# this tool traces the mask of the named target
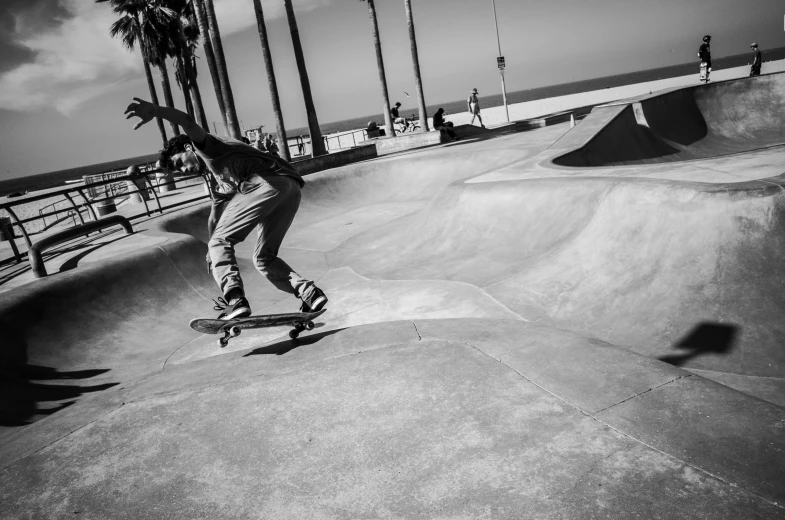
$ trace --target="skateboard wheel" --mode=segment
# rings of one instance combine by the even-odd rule
[[[297,330],[291,330],[289,333],[289,337],[294,340],[295,339],[299,336],[299,331]]]
[[[313,322],[312,321],[308,321],[305,328],[310,331],[311,330],[313,330],[315,326]]]
[[[241,329],[236,326],[234,326],[229,329],[229,333],[231,337],[235,337],[240,335],[241,331]]]
[[[220,338],[218,341],[218,346],[221,348],[223,348],[227,346],[228,344],[228,339],[226,338]]]

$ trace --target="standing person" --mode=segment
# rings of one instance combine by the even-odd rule
[[[269,153],[273,155],[278,156],[278,147],[275,141],[270,134],[266,134],[264,142],[264,149]]]
[[[477,88],[473,88],[468,98],[467,99],[468,111],[472,114],[471,125],[473,125],[475,118],[479,119],[482,128],[485,128],[480,113],[480,107]]]
[[[406,132],[408,125],[408,121],[403,117],[399,116],[399,109],[401,106],[401,102],[396,102],[394,106],[390,110],[390,112],[393,124],[399,124],[402,126],[398,130],[401,132]]]
[[[298,155],[303,155],[305,152],[305,143],[302,135],[298,135],[296,139],[297,146],[298,150]]]
[[[701,60],[701,80],[707,83],[710,81],[711,65],[711,55],[710,48],[711,36],[706,34],[703,38],[703,44],[699,47],[698,56]],[[703,74],[705,69],[705,75]]]
[[[159,106],[135,97],[125,111],[127,118],[136,117],[141,119],[134,127],[134,131],[157,116],[180,126],[186,134],[172,138],[160,153],[161,162],[183,172],[200,173],[207,169],[211,172],[217,187],[208,224],[209,238],[207,264],[223,294],[216,302],[214,309],[221,312],[217,319],[227,320],[251,315],[251,309],[246,297],[235,255],[234,245],[243,241],[253,229],[257,228],[257,241],[253,256],[256,268],[279,290],[296,296],[302,301],[301,312],[319,311],[327,304],[328,298],[312,281],[302,277],[278,256],[280,245],[298,210],[304,181],[294,168],[284,160],[259,151],[234,139],[214,136],[208,133],[185,113],[173,108]]]
[[[758,44],[753,42],[750,46],[753,52],[753,61],[751,67],[750,76],[757,76],[761,74],[762,57],[761,52],[758,48]]]
[[[453,123],[444,121],[444,109],[440,107],[434,115],[432,120],[432,124],[433,128],[441,132],[446,132],[452,139],[454,141],[459,139],[452,129]]]

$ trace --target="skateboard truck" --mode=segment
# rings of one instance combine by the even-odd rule
[[[243,330],[235,325],[224,330],[224,335],[218,341],[218,346],[222,348],[226,347],[230,339],[239,336]],[[310,320],[303,322],[296,322],[293,329],[289,331],[289,337],[293,340],[297,339],[300,333],[305,330],[314,330],[315,324]]]

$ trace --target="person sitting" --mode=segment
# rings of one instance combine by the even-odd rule
[[[458,140],[459,138],[452,129],[454,125],[452,122],[448,122],[444,121],[444,108],[439,108],[433,117],[432,124],[433,128],[443,133],[447,133],[453,141]]]

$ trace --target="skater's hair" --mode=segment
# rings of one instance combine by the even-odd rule
[[[159,151],[159,159],[162,165],[170,169],[174,169],[171,159],[172,156],[181,153],[185,151],[185,146],[193,144],[191,140],[186,134],[181,134],[170,139],[169,140],[164,148]]]

